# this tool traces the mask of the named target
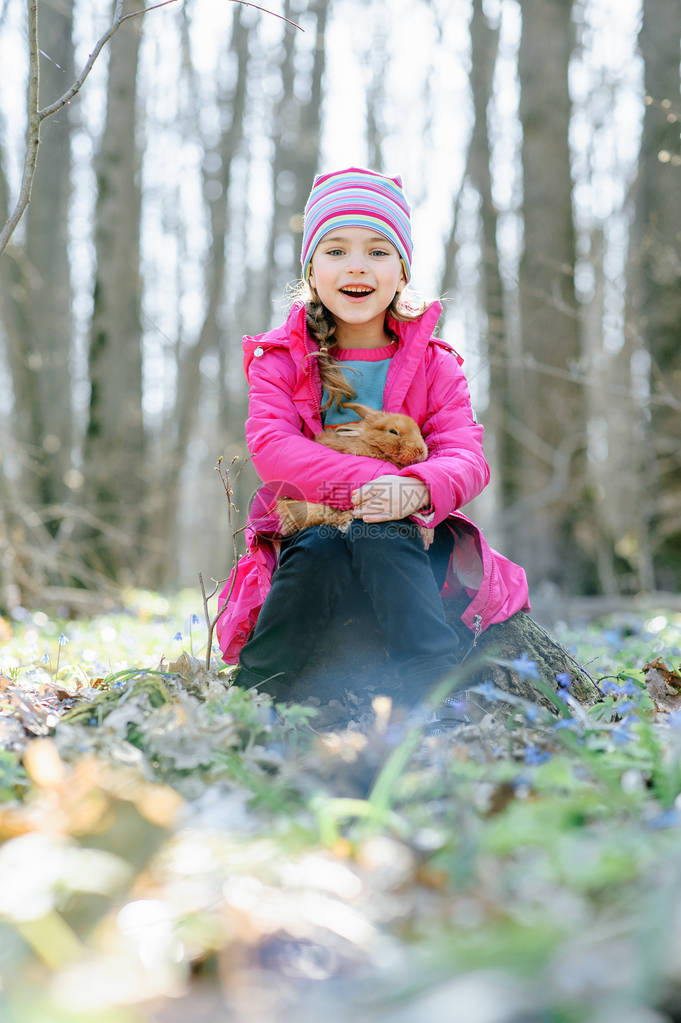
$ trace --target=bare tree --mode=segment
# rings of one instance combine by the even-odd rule
[[[470,182],[479,194],[482,235],[482,279],[484,306],[487,322],[486,342],[489,365],[489,382],[490,401],[485,423],[491,434],[499,497],[503,509],[511,506],[516,494],[515,450],[508,422],[518,415],[514,406],[512,380],[507,353],[507,330],[504,295],[497,238],[497,211],[492,196],[491,167],[491,151],[488,127],[488,115],[499,43],[500,22],[494,27],[485,15],[482,0],[474,0],[471,24],[471,67],[470,76],[474,118],[467,168]]]
[[[59,530],[68,497],[73,440],[71,394],[72,300],[68,246],[69,230],[71,124],[67,106],[45,127],[43,145],[47,157],[36,174],[22,241],[9,246],[0,264],[0,319],[12,389],[11,439],[8,435],[4,447],[13,455],[14,475],[11,486],[5,485],[3,497],[7,533],[13,536],[12,572],[7,571],[7,584],[15,580],[20,548],[25,561],[30,545],[48,546]],[[47,6],[41,16],[41,47],[43,52],[40,85],[40,96],[57,97],[73,76],[72,57],[73,3],[66,0],[59,7]],[[0,223],[9,217],[9,191],[4,175],[0,175]],[[46,577],[36,570],[36,581],[44,582]]]
[[[95,243],[96,263],[93,310],[89,341],[90,406],[84,448],[85,497],[91,509],[128,536],[127,551],[111,538],[90,534],[85,560],[113,577],[120,577],[122,568],[132,568],[146,529],[144,510],[147,486],[142,405],[141,290],[139,259],[140,237],[140,198],[137,104],[137,68],[142,22],[137,20],[127,24],[117,36],[110,51],[105,124],[96,161],[97,195],[95,218]],[[123,14],[134,11],[137,0],[124,0]]]
[[[681,154],[679,90],[680,26],[678,8],[661,0],[644,0],[639,45],[644,62],[646,105],[641,146],[631,253],[631,301],[634,317],[629,326],[636,324],[651,361],[650,387],[652,394],[646,446],[647,479],[643,484],[650,511],[649,530],[653,539],[656,583],[663,588],[676,589],[681,575],[681,456],[679,444],[679,414],[681,410],[681,222]]]
[[[368,158],[368,167],[382,173],[384,168],[383,145],[385,130],[383,113],[386,97],[386,78],[389,61],[388,50],[388,28],[381,17],[370,40],[371,48],[367,60],[369,67],[369,79],[366,95],[366,131]]]
[[[72,457],[73,435],[71,394],[72,293],[69,254],[69,207],[71,191],[71,139],[70,108],[66,104],[44,127],[42,143],[44,158],[38,166],[26,219],[24,283],[27,335],[25,339],[25,357],[34,376],[36,402],[31,407],[32,435],[29,441],[35,451],[36,483],[30,490],[29,499],[39,505],[62,503],[69,497],[68,480]],[[43,57],[40,77],[41,93],[48,99],[62,94],[64,83],[73,79],[73,1],[65,0],[58,6],[46,5],[41,12],[40,26]],[[53,533],[59,521],[49,523]]]
[[[317,170],[321,132],[322,85],[326,57],[325,38],[330,0],[316,0],[310,11],[315,17],[315,41],[312,67],[307,95],[302,100],[297,97],[296,37],[289,33],[284,36],[281,54],[281,91],[273,115],[273,131],[272,190],[274,206],[270,231],[269,250],[266,274],[266,301],[268,305],[273,296],[279,297],[285,285],[298,275],[298,243],[302,234],[302,215],[314,174]],[[284,13],[287,18],[291,15],[290,0],[286,0]]]
[[[581,358],[580,319],[574,289],[575,237],[572,210],[572,185],[568,139],[571,109],[567,75],[573,39],[572,0],[528,0],[522,4],[522,33],[519,52],[521,95],[524,242],[520,268],[520,304],[523,362],[522,419],[509,424],[520,455],[516,461],[516,501],[508,520],[514,535],[512,549],[527,566],[534,581],[550,580],[562,586],[577,587],[593,583],[579,550],[579,520],[585,509],[584,463],[586,423],[583,389],[579,379],[570,379]]]
[[[163,480],[158,480],[161,503],[154,515],[155,532],[164,538],[165,555],[152,571],[152,576],[166,582],[175,577],[176,559],[172,553],[178,549],[178,511],[180,503],[180,477],[191,437],[199,416],[202,381],[199,369],[201,360],[208,354],[228,349],[229,337],[222,337],[220,320],[225,298],[226,274],[226,247],[230,227],[229,218],[233,163],[240,150],[243,137],[248,84],[250,28],[245,24],[241,6],[235,6],[232,25],[231,46],[232,58],[236,64],[236,78],[229,87],[219,86],[218,101],[222,126],[219,137],[204,170],[204,193],[210,227],[210,248],[205,263],[205,311],[197,342],[178,363],[178,382],[175,408],[165,431],[170,441],[169,459],[164,466]],[[198,88],[194,87],[190,93],[193,97],[195,119],[198,124]],[[185,33],[186,70],[193,82],[187,38]],[[216,444],[221,445],[224,440],[216,438]]]

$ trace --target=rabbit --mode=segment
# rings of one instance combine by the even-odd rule
[[[343,407],[356,411],[361,417],[360,421],[326,430],[316,436],[313,440],[337,451],[383,459],[391,462],[399,468],[424,461],[429,454],[417,424],[411,417],[403,414],[382,412],[356,402],[344,402]],[[277,511],[280,518],[282,535],[287,535],[314,525],[330,525],[344,530],[353,518],[353,509],[343,510],[322,504],[283,498],[277,501]],[[432,542],[433,530],[419,526],[425,548]]]

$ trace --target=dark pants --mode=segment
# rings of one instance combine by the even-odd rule
[[[345,534],[330,526],[311,527],[283,542],[271,589],[261,610],[254,633],[241,652],[238,685],[256,685],[280,698],[294,681],[309,657],[312,641],[347,613],[358,584],[368,597],[385,640],[386,649],[406,687],[416,696],[423,695],[461,659],[461,639],[446,621],[440,595],[453,545],[452,533],[444,524],[436,528],[434,542],[427,552],[416,526],[406,520],[369,524],[355,518]]]

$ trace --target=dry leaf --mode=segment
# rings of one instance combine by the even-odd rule
[[[668,668],[662,659],[658,657],[652,661],[643,666],[643,671],[647,673],[649,670],[653,669],[662,675],[666,684],[676,691],[681,691],[681,672],[672,668]]]
[[[661,658],[657,658],[643,666],[647,691],[654,702],[657,709],[661,711],[669,712],[681,709],[681,674],[672,668],[668,668]]]

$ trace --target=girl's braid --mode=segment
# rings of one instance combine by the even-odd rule
[[[356,391],[351,387],[340,365],[333,357],[330,350],[337,344],[335,337],[336,325],[333,317],[307,282],[300,282],[300,286],[293,292],[293,297],[301,299],[305,302],[307,326],[310,334],[319,346],[319,351],[311,354],[317,359],[322,382],[329,394],[329,398],[322,407],[323,412],[334,404],[339,411],[342,400],[354,400],[357,396]],[[385,333],[393,342],[399,338],[389,324],[388,314],[397,321],[408,322],[418,319],[428,306],[423,302],[417,307],[403,304],[401,294],[397,293],[386,312],[385,325]]]
[[[350,385],[344,373],[329,351],[337,344],[335,337],[336,323],[317,296],[314,294],[306,304],[306,315],[308,330],[319,346],[319,351],[316,355],[322,382],[330,396],[321,408],[324,412],[334,403],[339,411],[342,400],[352,400],[358,396]]]

